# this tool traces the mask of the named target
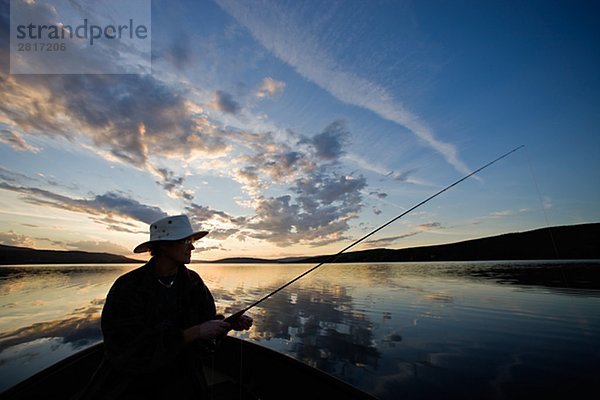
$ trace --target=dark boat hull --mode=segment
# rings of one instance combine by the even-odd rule
[[[205,367],[207,371],[206,375],[213,390],[213,399],[335,399],[339,398],[360,400],[364,399],[373,400],[373,397],[321,371],[300,362],[290,357],[250,342],[227,336],[221,343],[212,358],[208,360]],[[100,343],[71,356],[22,382],[0,395],[1,400],[34,399],[70,399],[77,395],[85,386],[100,363],[103,355],[103,345]]]

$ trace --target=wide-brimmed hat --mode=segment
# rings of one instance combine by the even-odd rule
[[[162,241],[176,241],[190,238],[193,240],[197,240],[207,235],[208,231],[194,231],[188,218],[186,215],[178,215],[174,216],[166,217],[154,222],[150,226],[150,240],[139,245],[134,249],[134,253],[142,253],[148,251],[151,243]]]

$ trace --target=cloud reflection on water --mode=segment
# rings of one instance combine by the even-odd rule
[[[71,343],[76,349],[83,348],[93,343],[98,341],[102,338],[99,326],[99,315],[87,315],[80,317],[71,317],[67,319],[36,323],[13,331],[0,333],[0,363],[2,362],[1,353],[8,348],[14,346],[45,338],[60,338],[63,343]]]
[[[353,299],[342,286],[314,288],[313,290],[293,290],[269,300],[268,311],[264,310],[257,316],[256,327],[250,338],[261,341],[267,341],[278,339],[288,342],[292,345],[287,346],[287,351],[308,364],[329,372],[337,372],[357,366],[368,366],[375,369],[380,354],[375,345],[372,329],[374,325],[367,316],[354,308]]]

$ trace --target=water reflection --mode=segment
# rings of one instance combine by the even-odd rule
[[[595,366],[600,354],[595,345],[600,338],[600,317],[597,313],[600,296],[599,262],[574,264],[538,263],[437,263],[346,265],[329,266],[306,277],[252,310],[255,324],[251,330],[237,335],[293,356],[311,365],[331,373],[384,399],[441,397],[448,398],[516,398],[531,389],[551,397],[553,393],[565,393],[576,384],[584,388],[593,387]],[[76,351],[100,340],[99,318],[105,295],[116,277],[136,266],[125,265],[105,267],[56,266],[0,268],[0,390]],[[304,265],[191,265],[204,279],[216,298],[219,312],[228,315],[246,306],[309,268]]]
[[[373,274],[370,279],[375,283],[388,283],[390,277],[397,277],[399,273],[406,277],[435,277],[465,280],[476,282],[489,282],[535,288],[543,288],[564,293],[572,293],[576,295],[600,295],[600,260],[559,261],[514,261],[457,262],[417,263],[393,264],[402,271],[388,267],[392,264],[369,265],[368,271]]]
[[[91,315],[83,317],[72,317],[68,319],[37,323],[12,331],[0,333],[0,353],[8,348],[30,342],[45,338],[59,338],[63,344],[71,344],[74,349],[81,349],[101,340],[101,332],[99,328],[99,315]]]
[[[24,266],[0,268],[0,383],[0,391],[66,357],[82,349],[102,340],[99,324],[100,314],[108,288],[117,276],[132,267],[131,265],[111,266],[94,266],[63,265],[59,266]]]
[[[465,266],[457,269],[459,273],[476,278],[495,281],[502,284],[543,287],[567,293],[571,291],[581,296],[582,290],[589,290],[588,294],[599,294],[595,291],[600,290],[600,261],[584,261],[567,263],[558,261],[559,262],[534,263],[530,262],[518,263],[486,263]]]
[[[270,300],[266,309],[262,309],[256,319],[256,327],[251,337],[256,340],[267,340],[280,339],[287,342],[287,352],[308,364],[329,372],[343,373],[344,370],[357,366],[375,368],[380,355],[374,343],[373,324],[364,314],[354,309],[352,297],[347,294],[345,288],[338,286],[289,291]]]
[[[256,323],[250,332],[238,335],[291,355],[310,365],[352,381],[353,376],[352,370],[358,368],[376,368],[380,354],[376,346],[373,334],[373,324],[363,311],[355,306],[355,300],[344,285],[324,282],[317,275],[316,279],[308,279],[280,292],[251,311]],[[198,271],[207,282],[219,304],[219,310],[228,316],[282,285],[308,268],[296,265],[277,269],[285,271],[274,280],[272,268],[243,270],[236,266],[221,266],[217,268],[200,267]],[[224,287],[222,275],[236,275],[243,284],[235,287]]]

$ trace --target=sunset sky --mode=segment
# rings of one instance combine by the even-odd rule
[[[526,147],[378,233],[358,248],[397,248],[444,243],[542,227],[600,221],[600,3],[596,1],[228,1],[152,1],[152,67],[139,74],[26,75],[10,73],[10,1],[2,0],[0,30],[0,244],[46,249],[103,251],[131,256],[133,247],[147,239],[148,223],[168,214],[188,214],[196,228],[212,232],[197,244],[196,260],[239,256],[278,257],[333,253],[479,166],[522,144]],[[48,13],[53,1],[36,1],[30,11],[60,22],[60,12]],[[116,52],[107,52],[101,62],[122,67],[129,59]]]

